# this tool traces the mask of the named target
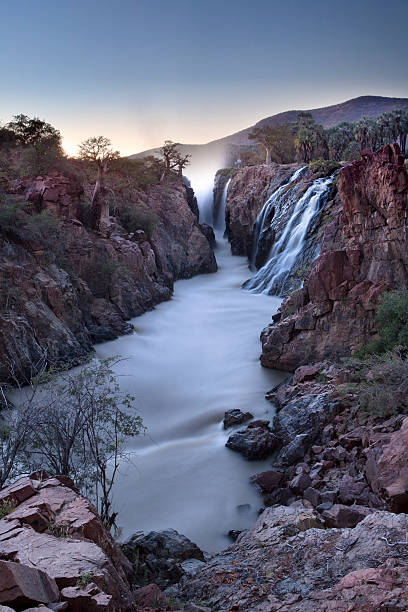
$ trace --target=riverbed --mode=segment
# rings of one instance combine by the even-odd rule
[[[225,431],[222,424],[224,412],[229,409],[238,408],[263,418],[273,418],[272,405],[264,399],[265,392],[284,378],[284,374],[262,368],[259,361],[260,346],[259,334],[279,305],[281,299],[259,294],[251,294],[240,289],[249,274],[246,258],[231,256],[228,242],[218,234],[216,254],[219,272],[177,282],[172,300],[133,320],[134,334],[96,346],[96,354],[102,358],[120,354],[125,359],[115,367],[122,389],[136,396],[136,408],[143,418],[148,433],[131,441],[132,462],[122,466],[114,486],[114,504],[124,539],[135,532],[173,528],[183,533],[208,552],[216,552],[230,543],[227,534],[230,529],[248,528],[256,518],[262,500],[248,480],[251,474],[267,469],[270,462],[249,462],[224,446],[231,430]]]

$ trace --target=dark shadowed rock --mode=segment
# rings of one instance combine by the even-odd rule
[[[240,424],[250,420],[254,416],[249,412],[245,412],[245,413],[238,409],[232,409],[225,412],[223,422],[224,426],[224,430],[234,425]]]
[[[350,506],[346,506],[342,504],[335,504],[329,509],[322,512],[326,524],[330,527],[342,528],[349,527],[354,527],[367,516],[372,513],[371,509],[361,506],[356,505]]]
[[[204,554],[196,545],[183,535],[172,529],[168,529],[158,532],[151,532],[147,534],[138,533],[133,536],[122,545],[122,550],[134,567],[134,584],[142,586],[154,582],[162,588],[178,582],[185,572],[182,566],[183,561],[195,559],[204,562]]]
[[[264,459],[271,455],[276,448],[277,442],[275,435],[271,431],[269,427],[269,421],[254,421],[245,429],[232,434],[225,445],[232,450],[239,452],[245,457],[250,460],[259,460]]]
[[[0,603],[10,604],[20,606],[24,604],[53,602],[58,601],[60,595],[59,590],[55,581],[43,571],[37,569],[23,564],[0,560]]]

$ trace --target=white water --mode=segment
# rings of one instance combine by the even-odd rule
[[[269,260],[251,279],[244,284],[245,289],[252,292],[279,295],[287,278],[291,272],[296,261],[303,249],[308,230],[315,216],[319,213],[328,193],[333,177],[315,180],[296,204],[293,211],[280,236],[273,245]],[[276,197],[271,205],[277,201]],[[291,181],[295,180],[293,175]],[[263,219],[267,216],[265,212]],[[287,198],[286,194],[283,199]]]
[[[255,267],[255,260],[258,247],[259,241],[263,233],[268,230],[270,226],[270,222],[267,222],[271,209],[275,206],[283,191],[287,189],[289,185],[296,182],[300,177],[307,166],[304,166],[295,171],[288,180],[288,181],[279,187],[268,199],[263,206],[257,218],[254,232],[253,249],[250,263],[253,270]]]
[[[230,256],[230,245],[219,234],[216,254],[220,269],[217,273],[177,282],[173,299],[158,306],[155,310],[133,320],[136,330],[134,334],[96,347],[98,356],[103,358],[118,354],[128,359],[117,366],[121,388],[137,396],[137,406],[148,429],[148,436],[133,441],[134,465],[123,466],[115,484],[114,501],[124,538],[139,530],[143,531],[176,528],[208,551],[217,551],[228,545],[227,530],[248,528],[254,521],[262,500],[248,480],[251,474],[267,469],[270,462],[249,462],[224,446],[231,430],[224,431],[222,425],[223,414],[228,409],[239,408],[260,417],[272,418],[272,405],[264,399],[265,392],[283,378],[284,374],[261,368],[258,357],[260,352],[259,334],[279,305],[279,299],[241,291],[240,287],[247,273],[247,261],[243,258]]]
[[[220,230],[223,232],[225,231],[226,223],[225,218],[228,189],[232,178],[229,178],[225,185],[222,196],[219,210],[218,211],[217,217],[215,220],[215,228]]]

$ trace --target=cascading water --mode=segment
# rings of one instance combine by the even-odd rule
[[[221,200],[220,206],[216,217],[214,221],[214,227],[219,230],[223,232],[225,231],[225,225],[226,227],[225,221],[226,205],[228,190],[231,180],[231,178],[229,178],[224,187]]]
[[[289,186],[296,183],[308,166],[304,166],[295,171],[288,180],[275,191],[272,194],[265,203],[260,212],[256,221],[254,233],[253,248],[250,263],[251,269],[256,269],[256,265],[257,255],[260,251],[260,247],[264,240],[266,234],[270,231],[271,225],[271,213],[275,218],[275,213],[274,209],[279,201],[281,195],[284,191],[287,192]],[[289,201],[288,196],[285,201]]]
[[[253,277],[244,283],[243,287],[247,290],[254,293],[263,293],[273,295],[281,295],[285,288],[285,284],[295,267],[297,261],[303,250],[308,231],[313,221],[320,212],[327,199],[333,177],[316,179],[297,202],[291,215],[278,239],[274,243],[269,260]],[[287,200],[292,195],[289,191],[282,199],[279,205],[287,208]],[[275,198],[275,205],[279,198]],[[266,213],[263,218],[267,218]]]

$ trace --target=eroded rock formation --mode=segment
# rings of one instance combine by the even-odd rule
[[[300,365],[329,358],[337,358],[348,354],[371,338],[376,332],[374,315],[379,296],[386,290],[408,285],[407,213],[408,181],[403,159],[397,145],[390,145],[377,152],[365,155],[363,159],[343,168],[338,179],[337,207],[332,211],[332,220],[325,229],[321,254],[313,264],[308,281],[283,304],[279,320],[265,329],[262,334],[262,365],[292,371]]]
[[[149,187],[139,194],[139,201],[156,214],[158,219],[150,240],[142,230],[130,235],[112,219],[109,235],[87,231],[80,221],[80,207],[81,187],[73,178],[56,173],[48,177],[40,177],[32,181],[21,181],[13,185],[14,197],[27,202],[33,211],[50,210],[63,219],[66,241],[63,254],[44,251],[41,245],[28,240],[15,240],[0,234],[0,282],[2,289],[2,300],[0,313],[0,351],[3,357],[0,363],[0,378],[6,379],[11,365],[21,378],[29,377],[43,354],[51,364],[68,363],[72,365],[81,362],[91,349],[92,343],[114,338],[132,330],[127,320],[152,308],[159,302],[170,298],[175,280],[216,270],[216,262],[209,241],[199,227],[197,217],[190,208],[192,195],[180,181],[176,179],[164,185]]]

